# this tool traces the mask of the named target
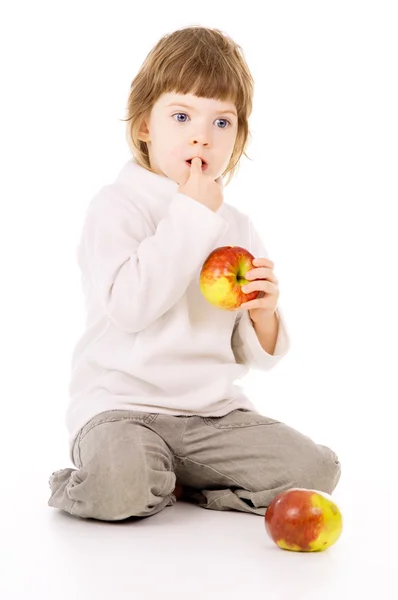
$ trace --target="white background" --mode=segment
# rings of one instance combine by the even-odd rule
[[[270,373],[253,372],[241,382],[262,413],[279,418],[320,442],[333,447],[341,459],[343,475],[338,489],[348,514],[362,514],[357,527],[329,553],[344,547],[348,560],[358,552],[357,540],[383,529],[384,541],[368,545],[384,547],[398,525],[388,516],[397,485],[396,404],[398,399],[397,172],[398,159],[397,8],[395,1],[356,1],[174,2],[93,1],[45,2],[2,2],[0,13],[1,89],[0,101],[1,217],[1,425],[2,478],[0,484],[1,528],[10,541],[0,566],[0,589],[7,598],[60,598],[49,583],[55,565],[67,564],[69,553],[56,544],[72,522],[77,534],[69,540],[72,553],[80,545],[77,521],[64,519],[46,505],[49,494],[47,479],[52,471],[69,465],[65,420],[71,353],[84,325],[83,299],[75,254],[86,208],[94,193],[113,180],[130,155],[125,138],[125,113],[130,84],[150,49],[162,35],[184,26],[200,25],[222,29],[242,47],[255,81],[254,109],[250,124],[252,140],[238,174],[225,189],[225,200],[251,216],[264,241],[280,283],[280,296],[293,344],[290,354]],[[74,598],[95,597],[83,569],[73,591]],[[44,567],[49,556],[35,552],[42,543],[51,552],[52,568]],[[215,519],[210,531],[215,535],[218,515],[199,510],[202,519]],[[231,527],[244,517],[253,525],[252,516],[232,514]],[[349,574],[339,592],[356,588]],[[73,590],[58,582],[68,598]],[[25,580],[16,574],[27,570],[31,577]],[[88,521],[79,525],[88,537]],[[156,573],[156,563],[151,563],[149,572]],[[303,597],[310,593],[303,582]],[[336,578],[336,564],[329,568]]]

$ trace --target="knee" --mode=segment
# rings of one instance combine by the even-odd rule
[[[312,453],[307,453],[303,459],[298,461],[297,467],[292,475],[294,480],[294,487],[303,487],[309,489],[314,489],[331,494],[336,487],[339,481],[341,473],[341,465],[335,452],[326,446],[314,444]]]
[[[97,473],[95,488],[92,491],[91,503],[93,512],[96,514],[96,518],[112,521],[117,520],[122,520],[131,517],[140,517],[149,515],[156,511],[157,506],[163,502],[165,498],[153,494],[148,483],[148,478],[143,475],[132,480],[121,478],[119,473],[102,472]]]
[[[76,472],[78,485],[68,492],[75,502],[72,512],[85,517],[108,521],[114,521],[126,519],[130,517],[141,517],[156,513],[173,500],[168,495],[164,495],[161,486],[151,485],[145,472],[133,474],[127,476],[116,469],[109,468],[105,465],[97,466],[95,470],[83,470]],[[169,487],[174,490],[172,483]]]
[[[119,473],[113,473],[107,470],[98,469],[95,475],[95,484],[91,487],[89,500],[87,504],[93,518],[109,521],[123,520],[132,516],[140,516],[147,504],[147,496],[144,478],[138,478],[133,482],[126,481],[121,478]]]

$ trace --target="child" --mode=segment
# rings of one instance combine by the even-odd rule
[[[110,521],[152,515],[175,503],[177,494],[208,509],[243,511],[263,516],[275,494],[292,487],[314,488],[331,494],[340,478],[340,464],[335,453],[284,424],[259,413],[234,380],[242,378],[251,368],[268,371],[287,354],[291,343],[278,303],[278,282],[260,238],[250,218],[223,201],[224,175],[231,179],[247,146],[254,82],[239,46],[219,30],[190,26],[164,36],[150,52],[132,83],[128,103],[128,143],[133,156],[123,167],[115,181],[99,190],[87,209],[78,256],[87,311],[87,328],[74,349],[67,422],[70,438],[70,457],[77,469],[66,468],[51,474],[49,505],[81,517]],[[205,300],[199,288],[199,274],[204,261],[214,248],[227,245],[246,247],[255,257],[248,291],[260,290],[260,296],[232,311],[218,309]]]

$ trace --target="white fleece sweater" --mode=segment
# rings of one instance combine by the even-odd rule
[[[239,407],[257,411],[235,380],[244,377],[250,367],[266,371],[274,367],[289,350],[290,342],[283,316],[278,306],[279,330],[274,356],[265,352],[258,340],[247,310],[229,311],[216,308],[206,301],[199,288],[200,269],[210,252],[219,246],[236,245],[247,248],[255,257],[268,255],[249,217],[225,202],[216,213],[184,194],[178,193],[178,184],[172,180],[144,169],[131,158],[123,167],[113,183],[104,186],[92,199],[87,209],[77,253],[86,308],[86,326],[73,351],[69,392],[70,400],[66,416],[71,451],[78,432],[92,417],[107,410],[118,409],[177,415],[222,416]]]

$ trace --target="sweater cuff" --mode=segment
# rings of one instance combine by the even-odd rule
[[[250,363],[259,369],[268,370],[274,367],[288,352],[290,348],[290,338],[286,328],[285,320],[279,308],[275,311],[279,322],[277,339],[274,353],[270,354],[264,350],[259,341],[248,311],[244,311],[241,318],[239,326],[241,339],[244,340],[244,350]]]

